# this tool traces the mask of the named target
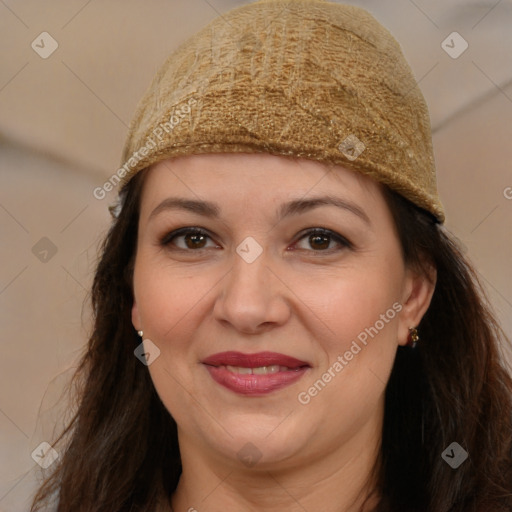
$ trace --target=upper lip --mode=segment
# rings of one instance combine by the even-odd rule
[[[232,351],[217,353],[209,356],[201,362],[204,364],[215,366],[232,366],[248,368],[254,368],[277,365],[292,368],[296,368],[306,366],[311,366],[307,362],[299,360],[293,357],[278,353],[272,352],[261,352],[250,354]]]

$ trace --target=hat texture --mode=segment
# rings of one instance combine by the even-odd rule
[[[345,167],[376,179],[432,214],[441,224],[445,219],[443,207],[438,198],[429,113],[423,96],[396,40],[373,16],[361,8],[319,0],[261,0],[234,9],[217,18],[181,45],[163,64],[139,104],[130,126],[118,174],[123,186],[139,171],[164,159],[191,154],[212,153],[251,153],[264,152],[276,155],[300,157]]]

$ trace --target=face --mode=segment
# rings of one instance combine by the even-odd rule
[[[337,166],[330,169],[317,162],[260,154],[210,154],[182,157],[162,162],[149,169],[142,194],[134,278],[133,326],[144,331],[146,352],[152,353],[157,346],[161,354],[147,367],[161,400],[177,422],[181,451],[188,449],[233,465],[246,463],[245,455],[257,460],[262,468],[304,464],[357,444],[357,440],[378,437],[382,424],[384,393],[398,345],[406,343],[408,328],[418,325],[433,292],[425,280],[405,267],[392,218],[379,185],[370,178]]]

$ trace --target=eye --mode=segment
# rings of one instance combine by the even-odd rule
[[[186,251],[191,250],[197,251],[209,248],[207,245],[208,239],[211,239],[210,235],[203,229],[196,227],[181,228],[165,235],[160,242],[162,246],[167,246],[174,245],[177,249]],[[337,233],[323,228],[314,228],[303,232],[295,246],[301,241],[305,239],[314,252],[332,252],[346,248],[353,248],[352,244],[345,238]],[[311,250],[307,248],[299,247],[300,250]],[[212,247],[219,247],[215,243]],[[338,249],[335,248],[337,243]]]
[[[322,228],[315,228],[309,230],[299,238],[299,242],[305,239],[309,246],[314,249],[314,252],[332,252],[333,247],[330,244],[334,242],[343,248],[352,248],[352,244],[347,239],[335,232]]]
[[[175,245],[178,249],[185,250],[199,250],[207,248],[206,245],[208,239],[211,239],[207,232],[199,228],[194,227],[182,228],[172,232],[164,236],[160,243],[164,246]],[[181,240],[181,243],[176,243],[176,240]]]

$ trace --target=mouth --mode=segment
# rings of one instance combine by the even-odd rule
[[[290,371],[295,371],[301,367],[292,369],[286,366],[274,365],[257,367],[253,368],[249,367],[241,367],[228,365],[228,366],[221,365],[220,367],[226,368],[229,372],[240,374],[247,374],[260,375],[275,374],[279,372]]]
[[[236,393],[244,395],[261,396],[293,384],[303,376],[311,366],[307,362],[282,354],[270,352],[262,352],[254,354],[246,354],[238,352],[224,352],[210,356],[202,361],[213,380],[222,386]]]

